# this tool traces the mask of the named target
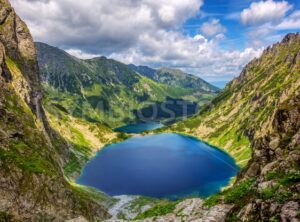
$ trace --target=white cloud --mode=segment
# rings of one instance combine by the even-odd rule
[[[225,14],[225,19],[232,20],[239,20],[240,18],[240,12],[233,12],[231,13],[230,13],[226,15]]]
[[[278,30],[289,30],[296,29],[300,30],[300,10],[294,11],[291,15],[286,18],[279,24],[275,27]]]
[[[200,26],[200,30],[205,36],[209,37],[217,35],[217,34],[221,34],[226,32],[226,28],[219,23],[221,22],[217,19],[213,19],[209,22],[207,22],[203,23],[201,27]]]
[[[28,24],[34,37],[38,41],[42,41],[67,48],[76,48],[79,44],[81,49],[95,53],[107,53],[124,50],[135,45],[140,36],[145,32],[150,33],[162,29],[174,29],[178,27],[189,18],[196,15],[204,0],[171,0],[103,0],[86,0],[82,1],[64,0],[11,0],[13,5],[21,16]]]
[[[86,53],[82,51],[79,49],[68,49],[64,51],[68,52],[67,53],[77,58],[84,59],[89,59],[94,58],[99,56],[99,54],[94,54]]]
[[[268,1],[253,2],[250,6],[249,8],[243,10],[240,16],[240,19],[243,24],[258,25],[269,22],[273,23],[277,22],[284,17],[289,10],[292,9],[292,5],[291,5],[286,1],[282,1],[278,2],[271,0],[266,0]]]
[[[251,47],[255,47],[256,48],[264,46],[270,45],[281,40],[287,32],[296,32],[300,30],[300,10],[296,10],[289,15],[282,18],[275,23],[268,22],[261,25],[253,26],[250,27],[246,33],[247,37],[249,38],[248,43]]]
[[[241,51],[225,51],[219,45],[224,36],[225,29],[218,20],[213,20],[203,29],[205,36],[198,34],[194,36],[183,35],[180,31],[182,24],[188,19],[197,15],[204,0],[109,0],[86,0],[82,1],[66,0],[11,0],[16,10],[27,23],[36,41],[44,42],[67,50],[70,54],[84,59],[102,55],[116,59],[126,63],[134,63],[138,65],[149,65],[155,67],[165,66],[182,68],[186,71],[204,76],[210,76],[218,78],[222,76],[234,76],[238,74],[246,63],[262,51],[251,48]]]
[[[219,47],[220,35],[210,40],[207,39],[201,35],[197,35],[194,37],[187,37],[175,32],[161,32],[159,38],[152,36],[144,36],[140,48],[135,48],[123,53],[116,53],[112,54],[112,57],[118,60],[124,61],[126,63],[134,63],[138,65],[147,64],[154,67],[170,66],[180,68],[188,72],[198,74],[202,77],[211,78],[218,78],[226,76],[226,79],[231,78],[238,75],[242,68],[253,58],[261,55],[262,48],[257,49],[249,48],[242,51],[234,50],[236,51],[229,51],[223,50]],[[150,53],[141,55],[139,51],[147,51],[150,47],[151,51]]]

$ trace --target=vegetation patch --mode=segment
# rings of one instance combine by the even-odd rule
[[[262,199],[267,200],[272,198],[277,195],[276,193],[279,188],[279,185],[276,185],[276,186],[269,188],[264,189],[261,193],[260,195]]]
[[[221,203],[222,198],[222,194],[216,194],[214,195],[213,195],[208,198],[206,198],[203,205],[210,208]]]
[[[151,208],[143,213],[139,214],[135,219],[136,220],[141,220],[152,217],[156,217],[165,215],[171,213],[175,210],[176,206],[179,203],[177,202],[166,202],[168,203],[159,204]]]
[[[237,204],[242,203],[244,202],[246,197],[250,195],[253,195],[254,189],[253,191],[252,186],[256,179],[255,178],[251,178],[241,182],[231,189],[225,192],[224,198],[224,202],[227,203],[233,203]]]
[[[110,207],[117,202],[117,200],[101,192],[94,188],[83,186],[76,184],[71,182],[71,187],[74,192],[75,193],[81,197],[82,199],[93,200],[99,204],[108,208]]]
[[[221,203],[232,204],[236,204],[238,205],[243,203],[247,200],[248,196],[253,195],[255,192],[252,187],[252,186],[256,179],[254,178],[250,178],[246,180],[245,180],[231,188],[224,191],[218,194],[216,194],[204,200],[204,206],[210,207],[209,208]]]

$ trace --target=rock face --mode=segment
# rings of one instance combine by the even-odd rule
[[[16,92],[21,96],[32,109],[36,115],[43,115],[41,110],[42,88],[41,90],[39,71],[37,62],[36,57],[36,52],[33,40],[26,25],[15,13],[12,7],[10,7],[8,1],[4,0],[1,0],[0,19],[0,40],[4,46],[6,51],[6,55],[12,60],[16,62],[19,66],[20,70],[22,73],[22,80],[17,79],[13,77],[12,81],[21,81],[18,87],[14,87]]]
[[[67,150],[66,143],[58,137],[53,137],[56,135],[48,125],[42,105],[42,93],[34,43],[26,25],[17,15],[7,0],[0,0],[0,197],[0,221],[60,221],[82,217],[91,221],[109,217],[106,211],[87,196],[81,195],[80,191],[71,186],[64,178],[60,165],[63,158],[58,155]]]
[[[270,131],[262,137],[258,138],[253,141],[253,156],[248,168],[243,171],[239,177],[241,182],[245,178],[254,176],[256,180],[251,188],[253,193],[244,204],[235,207],[231,214],[236,215],[243,221],[255,221],[259,220],[266,221],[271,218],[283,221],[299,221],[300,181],[300,94],[299,90],[294,96],[279,106],[275,114]],[[249,173],[249,169],[254,165],[259,165],[255,173]]]
[[[210,208],[203,206],[203,200],[195,198],[197,199],[188,199],[178,204],[173,212],[169,214],[162,216],[155,217],[142,220],[135,220],[138,222],[221,222],[225,221],[227,214],[229,213],[233,206],[224,204],[214,206],[214,207]],[[106,222],[121,222],[122,220],[111,219]]]

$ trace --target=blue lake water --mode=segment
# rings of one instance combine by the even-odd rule
[[[146,123],[140,123],[128,125],[118,128],[117,128],[114,130],[118,132],[133,133],[141,133],[149,130],[153,130],[161,128],[164,126],[163,124],[155,122],[148,122]]]
[[[232,158],[224,152],[208,145],[194,138],[176,134],[160,134],[133,138],[120,143],[108,146],[97,154],[84,168],[82,174],[77,182],[80,184],[94,187],[110,195],[138,195],[161,198],[178,199],[191,196],[206,197],[218,192],[223,187],[229,184],[230,178],[234,176],[238,173],[239,169]]]

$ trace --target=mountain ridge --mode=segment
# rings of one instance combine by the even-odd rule
[[[128,66],[140,74],[152,79],[153,80],[160,83],[164,83],[173,86],[177,86],[185,88],[190,88],[207,91],[216,92],[220,92],[219,88],[192,74],[188,74],[179,69],[163,67],[159,69],[153,69],[147,66],[136,66],[133,64],[129,64]]]
[[[124,64],[115,60],[104,57],[99,57],[91,59],[83,60],[75,58],[62,50],[43,43],[36,43],[38,51],[38,59],[45,91],[47,95],[61,105],[67,110],[75,110],[75,114],[81,111],[76,106],[68,104],[67,101],[58,101],[65,97],[68,101],[71,97],[80,106],[89,107],[86,112],[96,121],[103,122],[113,127],[139,121],[138,117],[135,115],[136,109],[140,112],[149,105],[153,105],[168,102],[168,98],[199,103],[200,106],[209,101],[216,95],[216,91],[205,90],[196,88],[173,85],[158,82],[141,75]],[[61,91],[66,95],[59,98],[53,97],[52,90]],[[110,114],[114,114],[114,119],[110,118]],[[97,106],[101,103],[100,111]],[[160,117],[156,120],[160,121]],[[163,114],[158,116],[164,116]]]

